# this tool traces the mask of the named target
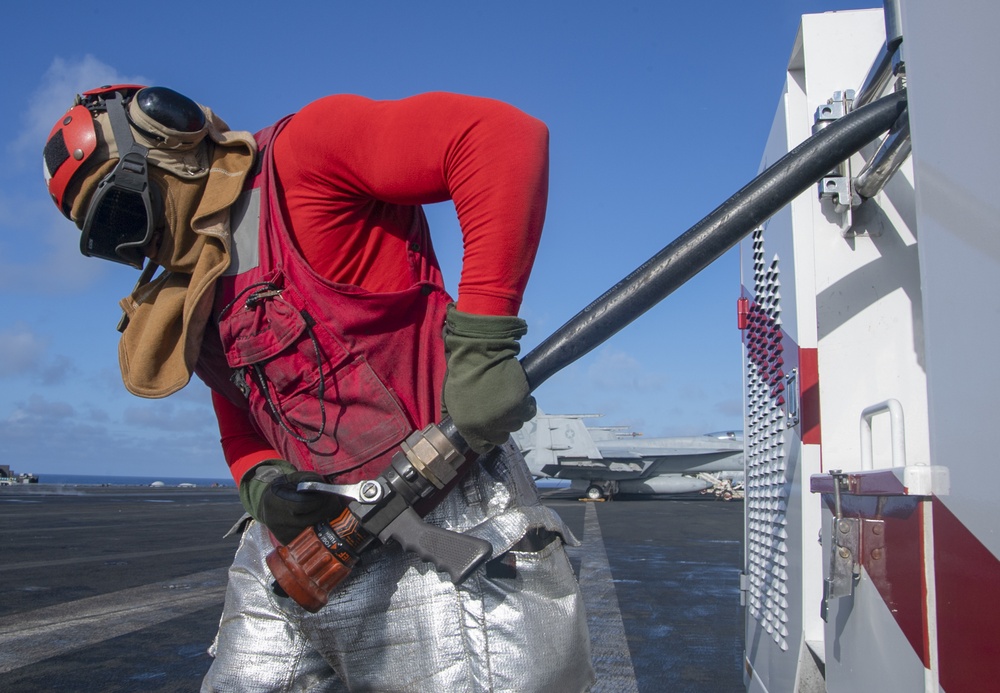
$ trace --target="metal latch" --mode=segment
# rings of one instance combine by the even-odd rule
[[[876,519],[844,518],[841,505],[841,492],[847,489],[847,475],[839,470],[833,470],[829,473],[834,480],[834,515],[830,544],[828,548],[828,575],[824,583],[824,595],[821,613],[822,618],[826,621],[830,600],[852,595],[856,582],[860,579],[862,565],[873,575],[884,573],[885,546],[884,537],[884,521]]]

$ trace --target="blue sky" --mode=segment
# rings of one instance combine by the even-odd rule
[[[52,124],[71,104],[74,94],[101,84],[125,81],[170,86],[211,107],[234,127],[254,131],[328,93],[355,93],[386,100],[437,89],[503,99],[548,123],[551,135],[550,197],[545,232],[521,313],[530,325],[524,353],[754,177],[784,79],[784,73],[801,14],[878,6],[878,1],[831,0],[690,3],[509,0],[502,2],[219,2],[188,6],[177,17],[165,17],[161,3],[58,1],[18,4],[5,10],[5,39],[0,45],[3,87],[9,105],[0,112],[0,142],[7,164],[0,173],[0,277],[5,309],[0,326],[0,452],[17,472],[226,477],[207,389],[197,381],[167,400],[141,400],[124,392],[117,366],[117,302],[134,284],[135,271],[79,255],[79,233],[52,206],[42,181],[41,150]],[[735,320],[740,268],[735,249],[592,353],[551,378],[535,392],[540,406],[550,413],[601,413],[600,425],[629,425],[648,437],[741,428],[741,343]],[[427,209],[439,257],[452,292],[457,283],[461,243],[452,205],[445,203]]]

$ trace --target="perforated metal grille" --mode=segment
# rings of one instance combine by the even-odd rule
[[[746,494],[748,570],[748,611],[783,650],[787,650],[788,592],[787,500],[788,494],[784,448],[785,424],[785,388],[781,322],[779,260],[776,254],[769,263],[765,263],[763,229],[758,229],[753,235],[754,294],[744,337],[747,354],[746,364],[747,420]]]

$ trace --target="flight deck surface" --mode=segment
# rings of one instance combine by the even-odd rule
[[[0,689],[7,692],[75,691],[81,693],[195,691],[211,662],[206,652],[215,634],[225,592],[226,572],[238,540],[222,537],[242,512],[233,488],[64,487],[40,485],[0,488],[0,582]],[[563,517],[583,546],[568,549],[587,604],[598,691],[692,691],[709,693],[742,691],[742,615],[739,599],[739,576],[742,559],[742,503],[717,501],[706,496],[625,499],[608,502],[582,502],[564,492],[546,492],[543,500]]]

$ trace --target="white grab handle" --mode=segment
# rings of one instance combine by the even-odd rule
[[[876,414],[888,412],[890,416],[890,430],[892,449],[892,467],[906,467],[904,416],[902,406],[897,399],[889,399],[883,402],[870,406],[863,410],[861,417],[860,431],[861,435],[861,464],[862,470],[873,470],[873,450],[871,420]]]

